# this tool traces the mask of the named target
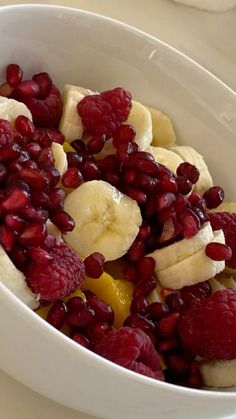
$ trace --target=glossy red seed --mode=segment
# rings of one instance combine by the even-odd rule
[[[146,257],[141,258],[138,263],[137,268],[140,280],[147,280],[154,274],[155,266],[155,260],[151,257],[146,256]]]
[[[142,240],[144,241],[148,239],[149,237],[150,239],[151,233],[151,228],[149,224],[144,220],[139,230],[139,232],[138,237]]]
[[[24,163],[24,167],[26,168],[33,169],[38,169],[37,163],[31,159],[29,160]]]
[[[168,352],[174,349],[178,346],[178,343],[176,338],[172,337],[173,338],[169,338],[162,340],[160,340],[157,345],[157,348],[158,352]]]
[[[56,169],[52,167],[52,168],[47,169],[45,172],[45,174],[49,182],[49,186],[52,188],[54,188],[58,183],[60,179],[60,175],[57,169]]]
[[[34,220],[34,219],[36,216],[37,212],[34,207],[30,204],[27,204],[27,205],[19,209],[19,212],[20,214],[25,220],[30,221]]]
[[[83,154],[86,150],[86,145],[82,140],[78,139],[71,141],[71,146],[75,149],[78,154]]]
[[[84,259],[84,263],[86,275],[92,278],[99,278],[102,274],[104,270],[105,258],[102,254],[98,252],[95,252],[91,254]]]
[[[138,328],[144,331],[145,333],[149,334],[154,332],[155,328],[155,327],[153,322],[138,314],[131,314],[130,316],[126,318],[124,322],[124,326],[127,326],[133,328]]]
[[[209,258],[213,260],[218,261],[230,260],[232,256],[232,251],[230,247],[222,243],[212,242],[210,243],[208,243],[205,249],[205,253]]]
[[[38,95],[40,91],[39,84],[32,80],[24,80],[17,86],[14,92],[14,96],[17,98],[23,99],[32,98],[36,98]]]
[[[183,233],[185,238],[190,238],[194,236],[199,230],[201,226],[200,221],[197,215],[190,209],[187,209],[181,213],[180,216],[181,222],[183,226]]]
[[[39,264],[44,265],[46,265],[50,263],[53,258],[52,257],[46,250],[39,247],[30,247],[28,250],[28,252],[32,260]]]
[[[178,313],[173,313],[169,314],[160,320],[157,324],[156,328],[159,335],[163,337],[170,337],[174,335],[176,333],[177,327],[178,322],[180,314]]]
[[[138,262],[139,259],[144,255],[145,249],[144,243],[143,241],[139,239],[135,239],[135,240],[128,251],[127,254],[128,257],[131,262]]]
[[[64,302],[59,300],[57,301],[55,301],[49,311],[47,317],[47,322],[57,329],[61,329],[61,328],[63,325],[65,320],[67,309],[67,308]]]
[[[190,180],[191,183],[194,184],[198,181],[200,173],[196,166],[193,165],[187,162],[182,162],[178,167],[176,172],[178,176],[183,176]]]
[[[53,153],[50,147],[46,147],[39,153],[38,158],[38,165],[41,169],[45,169],[46,170],[51,168],[54,164],[54,158]]]
[[[66,320],[65,320],[68,325],[73,328],[78,328],[85,329],[87,328],[94,322],[95,318],[95,314],[94,310],[88,307],[84,307],[82,310],[78,311],[70,311],[67,313]]]
[[[21,153],[21,149],[18,144],[11,144],[7,143],[9,144],[4,144],[0,149],[0,162],[9,162],[14,160],[20,157]]]
[[[111,154],[106,156],[102,159],[98,161],[98,165],[100,170],[103,172],[115,171],[118,172],[120,168],[120,163],[117,156],[115,154]]]
[[[23,76],[23,72],[19,65],[15,64],[9,64],[6,69],[6,80],[9,85],[13,87],[16,87],[19,83],[20,85]]]
[[[35,129],[33,124],[30,119],[23,115],[20,115],[16,118],[15,123],[15,129],[23,136],[29,136],[33,134],[34,130]]]
[[[106,172],[105,177],[105,181],[106,181],[112,185],[118,188],[118,189],[120,188],[121,180],[119,174],[118,174],[115,172]]]
[[[114,134],[112,142],[115,147],[118,148],[121,144],[125,144],[126,143],[131,142],[134,140],[136,133],[135,128],[131,125],[127,124],[123,124],[119,127],[118,127]]]
[[[23,168],[20,175],[23,180],[33,189],[40,190],[45,190],[46,187],[47,189],[48,184],[48,180],[46,177],[40,170],[36,169],[27,168]]]
[[[64,234],[69,231],[71,231],[74,229],[75,225],[75,223],[71,216],[66,212],[64,211],[59,211],[50,216],[51,221],[58,227],[60,231]]]
[[[224,198],[224,190],[219,186],[214,186],[210,188],[203,194],[203,198],[204,198],[206,202],[207,208],[211,209],[216,208],[223,202]]]
[[[156,288],[157,284],[157,279],[154,277],[153,277],[146,280],[140,280],[135,287],[133,293],[133,297],[136,298],[137,298],[141,296],[147,297],[151,292],[152,291]]]
[[[158,176],[158,170],[159,168],[158,163],[155,162],[151,160],[143,159],[141,159],[137,161],[137,170],[143,173],[150,175],[154,177]]]
[[[75,297],[71,297],[67,302],[67,307],[70,312],[76,312],[80,311],[85,308],[85,304],[84,300],[81,297],[77,296],[73,296]]]
[[[88,348],[90,347],[90,343],[88,338],[79,332],[77,331],[73,331],[71,335],[71,339],[77,343],[78,344],[86,348]]]
[[[192,185],[193,186],[190,180],[183,176],[178,176],[176,179],[178,188],[178,192],[183,195],[186,195],[190,193],[192,189]]]
[[[140,173],[142,174],[139,174],[136,179],[136,185],[148,195],[152,194],[154,192],[158,182],[157,178],[155,178],[149,175]]]
[[[26,249],[18,245],[14,244],[14,245],[13,249],[9,252],[11,258],[13,262],[17,268],[23,271],[27,260],[27,253]]]
[[[136,181],[137,177],[137,173],[135,169],[131,168],[130,169],[126,169],[123,174],[123,181],[125,185],[133,185]]]
[[[38,208],[43,207],[47,207],[47,204],[49,199],[47,193],[46,194],[43,190],[39,191],[35,190],[31,190],[31,201],[32,205]]]
[[[2,207],[4,210],[14,212],[24,208],[29,202],[29,193],[19,187],[14,189],[10,192],[6,198],[2,203]]]
[[[86,301],[89,302],[90,300],[95,298],[96,299],[97,299],[96,295],[92,291],[87,289],[88,290],[83,290],[83,292],[86,298]]]
[[[24,226],[25,226],[25,222],[22,218],[15,214],[7,214],[4,219],[5,223],[6,226],[13,231],[17,232],[21,232]]]
[[[167,192],[165,193],[163,193],[156,196],[156,208],[158,212],[159,212],[170,207],[171,207],[175,200],[175,196],[173,193]]]
[[[102,151],[103,148],[105,144],[106,138],[107,137],[103,134],[99,135],[97,135],[93,137],[88,141],[86,147],[87,145],[87,150],[89,154],[96,154]]]
[[[6,170],[5,164],[4,166],[1,162],[0,164],[0,183],[2,183],[6,180],[7,176],[7,168]]]
[[[165,361],[166,361],[167,366],[170,370],[176,374],[183,374],[188,368],[188,362],[186,361],[184,357],[179,354],[176,354],[175,353],[168,355],[168,356]]]
[[[125,193],[131,198],[135,200],[139,205],[144,205],[147,201],[147,197],[146,193],[145,193],[138,189],[134,187],[126,187],[125,189]]]
[[[52,210],[60,209],[65,197],[65,191],[62,191],[64,190],[57,188],[53,188],[55,189],[51,189],[48,194],[48,207],[50,210],[54,209]]]
[[[183,299],[181,297],[181,293],[177,291],[167,295],[167,296],[165,300],[166,303],[169,307],[171,312],[176,312],[181,313],[183,310],[185,308]]]
[[[190,206],[189,202],[188,202],[187,198],[181,195],[177,195],[176,198],[176,199],[173,204],[174,210],[178,213],[182,212]]]
[[[82,165],[82,169],[81,170],[85,181],[88,181],[100,179],[101,173],[100,175],[100,171],[98,167],[95,163],[89,161],[85,161]]]
[[[46,237],[47,233],[46,227],[44,223],[40,222],[33,222],[29,224],[28,224],[21,234],[18,237],[18,241],[25,246],[40,246],[44,241]]]
[[[80,155],[79,155],[74,152],[68,152],[66,153],[68,166],[70,168],[80,168],[83,160],[83,157]]]
[[[206,221],[206,212],[203,210],[197,207],[192,207],[192,211],[196,214],[199,220],[201,225],[203,225]]]
[[[103,337],[109,332],[113,329],[111,327],[108,323],[104,322],[97,322],[93,325],[91,325],[88,331],[88,335],[90,339],[94,342],[98,341]]]
[[[96,322],[97,321],[107,322],[110,325],[112,325],[114,321],[114,313],[112,308],[109,304],[102,300],[100,300],[96,298],[97,299],[91,299],[88,304],[89,304],[89,307],[93,309],[95,313]]]
[[[126,266],[123,270],[124,279],[132,283],[134,283],[138,282],[138,274],[137,270],[135,266]]]
[[[176,179],[172,176],[165,176],[161,178],[156,187],[156,191],[159,193],[166,192],[170,192],[176,194],[178,191],[178,187]]]
[[[124,143],[119,145],[117,149],[117,156],[120,161],[120,162],[125,163],[129,162],[130,158],[136,151],[136,143],[127,142],[129,143]]]
[[[169,313],[169,308],[167,304],[158,302],[154,302],[149,305],[149,312],[151,319],[155,320],[159,320],[164,317]]]
[[[48,73],[46,72],[40,72],[42,73],[35,74],[32,78],[32,80],[36,82],[38,84],[39,88],[38,98],[41,99],[42,99],[46,98],[49,94],[52,87],[52,80]]]
[[[53,235],[49,234],[48,233],[43,244],[41,245],[44,249],[48,251],[52,250],[52,248],[56,245],[57,241],[55,237]]]
[[[143,296],[140,296],[136,298],[133,298],[130,308],[130,312],[133,314],[137,314],[136,313],[143,315],[146,315],[148,311],[148,303],[147,299]]]
[[[62,185],[67,188],[72,188],[74,189],[81,185],[83,181],[83,177],[80,171],[76,168],[69,168],[63,175],[61,179]]]
[[[2,225],[1,227],[0,225],[0,242],[3,247],[6,251],[11,251],[14,245],[15,241],[15,236],[13,231]]]

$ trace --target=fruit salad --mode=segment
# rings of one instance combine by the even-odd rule
[[[130,92],[120,86],[103,92],[92,92],[89,88],[67,84],[61,92],[46,71],[36,74],[29,80],[24,79],[23,71],[18,64],[8,64],[0,89],[0,279],[16,296],[50,324],[78,344],[121,366],[154,379],[193,388],[214,387],[229,387],[236,384],[236,203],[224,202],[224,192],[221,186],[214,184],[203,156],[191,146],[179,145],[171,119],[160,110],[134,100]]]

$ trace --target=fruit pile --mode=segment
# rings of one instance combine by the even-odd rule
[[[236,384],[236,284],[234,277],[236,270],[236,204],[224,202],[224,190],[214,184],[203,157],[193,148],[176,144],[176,135],[170,119],[160,111],[135,101],[127,90],[118,87],[100,94],[78,86],[66,85],[62,96],[47,72],[35,74],[31,80],[23,80],[23,70],[16,64],[9,64],[6,70],[6,80],[0,87],[0,279],[13,293],[52,325],[79,344],[124,367],[152,378],[195,388],[206,386],[228,387]]]

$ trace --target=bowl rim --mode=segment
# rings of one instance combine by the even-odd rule
[[[210,390],[187,388],[153,379],[136,373],[118,365],[77,344],[61,332],[54,328],[27,306],[8,289],[4,284],[0,282],[0,300],[3,296],[11,303],[23,314],[29,316],[36,326],[40,326],[43,333],[60,344],[64,343],[71,351],[75,349],[91,359],[92,362],[98,362],[105,368],[113,369],[113,373],[124,375],[128,378],[152,387],[165,389],[180,395],[190,395],[197,398],[203,399],[213,399],[217,398],[235,401],[236,391],[228,391]],[[43,4],[39,3],[33,4],[13,4],[0,6],[0,14],[6,11],[15,11],[25,9],[63,10],[67,13],[75,13],[79,15],[90,16],[108,22],[117,27],[129,30],[141,35],[145,38],[153,41],[163,48],[171,51],[181,59],[191,64],[192,70],[199,72],[205,77],[212,79],[218,85],[218,89],[221,88],[226,94],[230,94],[231,100],[236,102],[236,92],[224,82],[208,70],[194,60],[170,45],[154,36],[143,31],[133,26],[113,18],[102,15],[101,14],[77,8],[64,6]]]

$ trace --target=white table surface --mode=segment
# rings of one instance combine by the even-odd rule
[[[236,91],[236,9],[223,13],[206,12],[173,3],[169,0],[66,0],[36,1],[28,2],[23,0],[15,1],[0,1],[0,5],[23,3],[44,3],[71,6],[95,12],[126,22],[155,36],[177,48],[204,66]],[[4,372],[0,371],[0,419],[89,419],[93,417],[72,410],[55,403],[39,395],[7,376]]]

